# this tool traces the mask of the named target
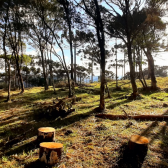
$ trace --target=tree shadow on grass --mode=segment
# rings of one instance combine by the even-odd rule
[[[123,168],[138,168],[142,167],[142,165],[147,154],[148,147],[141,148],[140,150],[135,151],[131,151],[129,148],[128,144],[126,144],[126,143],[121,146],[119,151],[120,155],[118,159],[117,166],[114,167],[118,168],[122,167]],[[167,162],[168,156],[168,152],[167,148],[168,144],[168,135],[166,135],[166,130],[168,126],[168,121],[166,121],[166,124],[165,122],[158,133],[157,133],[153,135],[153,128],[154,129],[159,125],[158,121],[154,121],[139,135],[148,137],[152,135],[154,136],[151,137],[149,143],[151,146],[155,139],[161,139],[162,143],[161,144],[160,149],[158,152],[156,148],[150,149],[162,154],[163,158],[161,159],[163,159],[159,164],[158,162],[158,167],[167,167],[167,165],[163,165]],[[162,115],[167,115],[168,113],[168,111],[167,111]]]
[[[110,105],[105,108],[109,109],[113,109],[118,106],[123,104],[131,102],[130,100],[125,99],[121,102],[118,102]]]
[[[22,141],[27,140],[37,135],[37,129],[40,127],[50,127],[59,128],[75,123],[75,122],[83,120],[87,118],[91,115],[95,113],[97,113],[94,110],[90,111],[86,112],[88,113],[81,114],[77,114],[70,116],[64,116],[64,118],[59,118],[55,120],[55,118],[54,118],[50,120],[49,121],[44,118],[41,118],[41,121],[33,123],[29,123],[29,127],[24,129],[25,133],[28,129],[33,128],[28,134],[23,135],[23,139],[21,135],[21,139],[13,139],[17,141],[12,141],[12,138],[11,141],[13,143],[9,144],[4,144],[2,148],[1,147],[0,152],[3,152],[3,154],[8,155],[14,154],[17,153],[22,153],[23,151],[27,152],[38,147],[37,141],[35,140],[31,141],[33,140],[28,141],[26,144],[22,145]],[[22,129],[22,125],[18,127],[11,130],[10,128],[7,130],[5,131],[10,131],[18,133],[18,130]],[[12,147],[16,146],[15,147],[15,148]],[[3,136],[5,136],[4,134]],[[45,122],[46,121],[48,122]],[[23,131],[22,132],[23,134]],[[16,147],[17,146],[19,147]]]
[[[40,161],[39,159],[35,161],[27,164],[23,167],[26,168],[53,168],[51,166],[47,166],[47,165],[41,162]]]
[[[8,151],[4,153],[4,154],[8,156],[14,154],[18,153],[17,154],[24,152],[23,151],[27,153],[28,152],[31,150],[38,148],[39,145],[36,139],[34,140],[29,142],[23,145],[21,145],[18,147],[14,149],[10,149],[10,151],[8,148]]]
[[[0,111],[3,110],[7,110],[5,109],[11,110],[9,109],[14,108],[17,106],[17,108],[27,105],[27,106],[31,105],[38,100],[43,100],[48,99],[52,97],[65,97],[69,94],[68,93],[66,90],[65,92],[63,91],[57,92],[57,94],[53,94],[55,93],[51,90],[47,91],[43,91],[35,93],[28,93],[18,94],[14,94],[16,95],[11,97],[12,101],[10,103],[6,102],[4,102],[0,101],[1,105],[0,107]],[[8,105],[10,108],[6,108]]]

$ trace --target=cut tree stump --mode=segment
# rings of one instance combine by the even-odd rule
[[[147,147],[149,143],[149,141],[146,137],[138,135],[132,135],[129,141],[128,145],[130,150],[135,151],[137,153],[141,152],[142,151],[146,151],[147,149]]]
[[[45,163],[46,164],[50,166],[52,166],[59,162],[60,161],[62,152],[63,144],[59,143],[51,142],[42,142],[44,143],[40,143],[39,158],[40,161]]]
[[[38,143],[45,142],[55,142],[55,129],[51,127],[42,127],[38,129],[38,133],[37,140]]]

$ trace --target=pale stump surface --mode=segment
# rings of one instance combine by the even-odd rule
[[[51,127],[42,127],[38,129],[38,133],[37,138],[38,143],[45,142],[55,142],[55,129]]]
[[[146,149],[148,147],[149,141],[146,137],[138,135],[132,135],[129,141],[129,148],[130,150],[134,150],[136,152]]]

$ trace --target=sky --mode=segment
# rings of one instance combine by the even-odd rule
[[[162,52],[153,53],[154,58],[155,62],[155,65],[164,66],[168,66],[168,52],[164,52],[162,49]],[[66,61],[67,65],[70,65],[71,61],[70,56],[70,50],[68,49],[64,49]],[[86,59],[81,61],[81,57],[79,56],[77,56],[77,64],[83,66],[87,67],[87,63],[88,61]],[[26,50],[26,54],[31,55],[37,55],[38,53],[33,49],[29,47],[30,48]],[[124,55],[123,52],[119,51],[118,50],[117,55],[118,59],[124,59]],[[96,70],[97,65],[95,68],[94,66],[94,74],[95,76],[99,76],[100,74],[100,70]],[[118,68],[118,76],[121,77],[122,77],[123,74],[122,69],[123,68]],[[129,72],[129,66],[127,62],[126,67],[126,72]],[[61,52],[59,48],[56,48],[57,53],[60,54],[61,54]],[[115,73],[115,68],[116,67],[109,69]],[[52,56],[53,60],[56,60],[56,57],[54,56]],[[143,69],[148,67],[144,65],[143,64]],[[146,56],[143,56],[143,59],[146,59]],[[77,48],[77,52],[79,49],[80,48]],[[113,59],[115,59],[114,56]],[[108,66],[109,65],[105,66],[108,67]]]

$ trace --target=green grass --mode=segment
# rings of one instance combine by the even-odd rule
[[[142,163],[141,167],[168,167],[168,152],[167,148],[168,142],[168,125],[167,121],[146,121],[124,120],[112,120],[96,118],[94,108],[99,106],[99,83],[91,83],[88,87],[76,88],[76,93],[77,97],[82,97],[82,100],[74,104],[75,111],[66,117],[64,118],[54,118],[46,119],[43,115],[43,109],[48,106],[52,105],[54,100],[67,97],[69,91],[60,91],[56,89],[57,94],[54,94],[52,88],[45,92],[43,87],[37,87],[26,89],[24,94],[18,94],[20,91],[12,91],[12,101],[8,103],[4,102],[7,92],[0,90],[0,154],[2,158],[0,161],[0,166],[7,168],[14,167],[14,168],[23,167],[39,167],[38,156],[39,149],[37,147],[35,142],[37,134],[37,130],[39,127],[50,126],[56,128],[56,142],[64,143],[63,154],[60,164],[59,164],[54,167],[60,167],[64,165],[66,168],[77,167],[117,167],[117,165],[121,167],[127,166],[128,168],[132,163],[124,160],[127,150],[128,142],[131,135],[136,134],[146,136],[150,141],[147,154]],[[131,93],[131,85],[126,81],[119,81],[119,86],[121,86],[121,91],[115,91],[115,82],[108,83],[109,88],[112,98],[106,98],[106,113],[113,114],[124,114],[122,108],[130,115],[165,114],[167,114],[167,107],[163,104],[168,104],[168,78],[157,78],[159,90],[155,91],[142,91],[141,84],[137,81],[138,86],[141,99],[133,101],[125,99],[117,99],[122,96]],[[68,130],[72,130],[73,133],[68,136],[64,134]],[[146,82],[150,85],[150,81]]]

